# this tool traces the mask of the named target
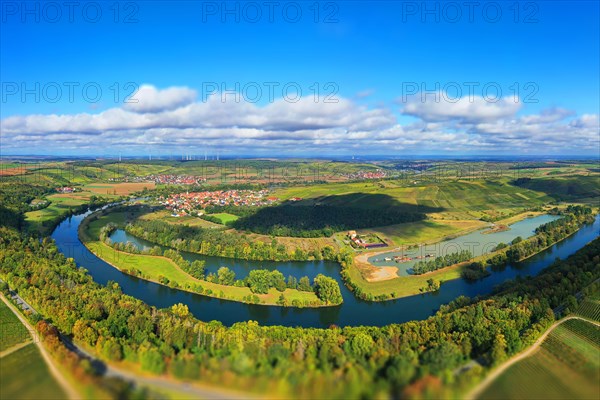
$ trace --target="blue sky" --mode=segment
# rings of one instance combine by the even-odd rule
[[[322,2],[278,2],[271,17],[266,2],[167,2],[157,1],[115,2],[81,2],[70,19],[68,8],[59,2],[61,16],[41,1],[24,5],[19,2],[2,2],[1,51],[2,111],[2,153],[93,154],[99,142],[107,153],[123,150],[132,154],[145,154],[149,148],[166,153],[188,147],[234,153],[312,154],[316,151],[353,155],[358,150],[371,153],[492,154],[514,151],[524,154],[598,154],[599,70],[599,6],[597,1],[480,2],[470,10],[463,2]],[[255,96],[254,86],[264,91],[250,102],[213,92],[214,84],[233,90],[247,86],[249,96]],[[282,86],[300,87],[303,100],[296,103],[283,96]],[[81,88],[91,83],[103,91],[97,102],[85,97]],[[135,96],[139,107],[122,103],[133,88],[129,83],[146,88]],[[449,89],[448,96],[420,95],[414,88],[437,89]],[[320,96],[331,94],[338,104],[325,104],[323,97],[314,97],[317,86]],[[75,82],[72,102],[68,94],[68,82]],[[469,87],[465,82],[473,83],[473,97],[467,100]],[[268,85],[274,85],[274,99],[268,98]],[[22,98],[24,88],[35,91]],[[501,90],[502,98],[495,99],[496,88]],[[209,93],[221,101],[207,101]]]

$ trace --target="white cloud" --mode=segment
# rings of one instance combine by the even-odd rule
[[[174,109],[190,103],[196,99],[197,95],[196,91],[186,87],[171,87],[163,90],[159,90],[151,85],[145,84],[140,86],[135,94],[125,101],[125,109],[140,113],[155,112]]]
[[[599,116],[596,114],[584,114],[578,118],[571,121],[570,126],[576,128],[587,128],[596,129],[596,133],[600,132],[600,125]]]
[[[400,124],[394,114],[385,106],[371,108],[342,97],[335,103],[325,103],[323,98],[306,97],[293,104],[280,99],[263,106],[243,101],[233,101],[233,95],[223,102],[219,94],[212,95],[204,102],[194,101],[195,91],[185,88],[171,88],[160,90],[153,88],[144,91],[145,105],[132,109],[130,105],[120,108],[112,108],[96,114],[84,113],[69,115],[32,115],[7,117],[0,122],[3,148],[29,150],[37,147],[58,152],[65,149],[101,149],[105,152],[130,151],[156,145],[162,151],[196,148],[244,149],[248,151],[263,150],[275,156],[280,152],[309,154],[343,152],[361,152],[411,154],[445,152],[500,153],[515,154],[519,152],[576,154],[580,151],[591,153],[599,146],[598,115],[586,114],[579,116],[564,108],[551,108],[532,115],[515,116],[521,105],[505,98],[496,103],[487,103],[481,98],[453,103],[408,102],[403,112],[420,118],[411,124]]]
[[[465,96],[458,99],[452,98],[442,91],[436,94],[418,94],[406,99],[405,105],[402,111],[404,114],[414,116],[427,121],[445,121],[449,120],[480,121],[484,121],[507,117],[515,115],[521,107],[521,103],[512,97],[501,98],[494,102],[479,96]]]

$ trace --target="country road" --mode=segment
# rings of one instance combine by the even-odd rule
[[[52,375],[63,389],[70,399],[79,399],[81,397],[68,381],[67,381],[63,375],[57,368],[53,360],[46,350],[42,343],[41,339],[37,332],[30,324],[13,305],[13,304],[8,301],[2,293],[0,293],[0,297],[4,303],[8,306],[26,328],[32,336],[34,344],[37,346]]]
[[[67,349],[90,361],[93,367],[104,377],[115,377],[131,383],[135,386],[152,386],[191,395],[198,398],[222,400],[229,399],[252,399],[261,397],[238,391],[213,387],[196,383],[181,382],[164,376],[143,376],[117,368],[98,359],[64,335],[60,334],[60,338]],[[37,332],[13,305],[0,293],[2,299],[32,335],[34,343],[38,347],[52,374],[71,399],[80,399],[81,397],[72,387],[53,363],[52,359],[45,349]],[[13,296],[32,311],[37,312],[15,293]]]
[[[216,399],[220,400],[231,399],[243,399],[260,398],[248,394],[226,389],[216,388],[193,383],[180,382],[165,376],[144,376],[121,369],[97,359],[86,350],[72,341],[70,338],[60,335],[63,344],[71,351],[77,354],[81,357],[89,360],[98,373],[105,377],[115,377],[131,383],[137,386],[153,386],[187,394],[204,399]]]
[[[495,369],[465,397],[468,400],[473,400],[478,398],[493,381],[514,364],[528,357],[538,350],[541,345],[550,333],[559,325],[569,320],[576,319],[582,320],[600,327],[600,323],[580,316],[570,316],[555,322],[540,338],[538,338],[534,344],[522,352],[514,356]]]

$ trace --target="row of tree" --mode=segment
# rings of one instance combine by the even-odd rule
[[[594,219],[591,208],[579,206],[572,207],[572,206],[561,212],[562,218],[550,222],[542,225],[536,229],[536,234],[530,238],[522,240],[512,244],[506,253],[507,262],[516,262],[528,257],[557,242],[577,231],[584,223],[592,223]]]
[[[490,256],[484,261],[473,262],[466,266],[461,273],[462,277],[468,280],[477,280],[490,275],[488,268],[503,268],[510,262],[519,261],[546,248],[568,236],[579,229],[584,224],[593,222],[594,218],[591,207],[581,206],[569,206],[563,210],[555,209],[550,213],[564,217],[539,226],[535,231],[536,235],[526,240],[519,236],[512,241],[510,246],[503,243],[498,244],[494,250],[497,253]],[[506,251],[500,252],[505,249]]]
[[[433,260],[424,261],[420,261],[415,264],[412,269],[412,273],[415,275],[423,274],[429,272],[466,261],[467,261],[473,258],[472,252],[468,250],[461,250],[461,251],[444,255],[444,256],[437,257]]]

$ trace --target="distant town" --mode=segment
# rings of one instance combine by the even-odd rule
[[[350,180],[357,180],[378,179],[382,179],[388,177],[388,173],[380,169],[375,171],[360,171],[352,173],[342,175]]]
[[[161,196],[160,201],[167,209],[171,210],[174,216],[197,215],[201,215],[205,212],[201,211],[208,206],[263,206],[270,205],[279,201],[278,197],[268,196],[269,192],[266,190],[255,191],[251,190],[228,190],[226,191],[208,191],[187,193],[173,194],[165,198]]]
[[[128,176],[121,178],[113,178],[108,180],[110,181],[129,182],[134,183],[149,182],[153,182],[157,184],[189,185],[196,185],[201,183],[206,182],[206,178],[198,176],[190,175],[157,174],[156,174],[144,176],[143,177],[135,176]]]

